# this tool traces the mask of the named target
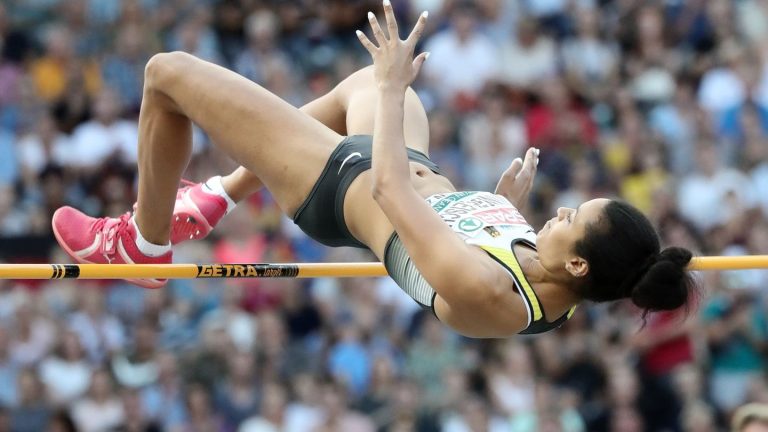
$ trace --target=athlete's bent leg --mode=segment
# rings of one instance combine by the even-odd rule
[[[239,167],[227,176],[210,178],[204,183],[186,186],[178,190],[171,225],[171,242],[175,244],[189,240],[205,238],[227,212],[231,210],[236,203],[244,199],[262,187],[262,183],[258,176],[244,167]],[[300,111],[310,116],[341,135],[346,135],[346,110],[339,101],[338,92],[332,91],[327,94],[303,106]],[[310,142],[308,146],[314,145]]]
[[[204,238],[234,205],[262,187],[262,182],[256,174],[241,166],[228,175],[218,178],[208,179],[207,188],[201,184],[180,189],[177,195],[172,224],[171,240],[174,244],[188,240]],[[327,94],[301,107],[300,111],[320,122],[340,135],[373,134],[374,120],[377,92],[371,67],[366,67],[350,75]],[[413,90],[408,88],[404,105],[405,111],[404,130],[407,146],[428,154],[428,145],[429,135],[427,117],[422,104]],[[314,145],[308,141],[307,146]]]
[[[145,80],[142,103],[139,118],[139,137],[138,160],[139,181],[138,202],[135,218],[141,232],[148,241],[157,244],[168,244],[171,218],[178,183],[191,155],[191,120],[181,113],[174,101],[160,90],[162,84],[157,57],[153,57],[147,65],[145,72]]]
[[[189,143],[173,140],[169,131],[178,129],[179,125],[170,122],[179,117],[184,117],[199,125],[211,138],[216,146],[257,176],[267,186],[281,208],[290,215],[295,211],[308,194],[341,136],[256,84],[232,72],[184,53],[176,53],[154,55],[146,67],[146,92],[153,96],[148,102],[152,108],[142,117],[137,221],[140,231],[152,243],[163,244],[167,242],[175,194],[180,175],[189,153]]]
[[[173,244],[188,240],[204,238],[236,203],[244,199],[262,187],[262,182],[256,174],[241,166],[228,175],[222,177],[209,179],[205,184],[200,184],[184,187],[178,191],[174,209],[171,230],[171,240]],[[332,91],[327,94],[303,106],[300,111],[310,116],[341,135],[346,135],[346,112],[337,100],[336,92]]]
[[[327,94],[301,107],[300,110],[342,135],[373,134],[373,128],[377,94],[372,67],[365,67],[346,78]],[[407,146],[428,154],[429,134],[427,115],[422,104],[415,92],[410,87],[406,93],[404,131]],[[225,191],[233,201],[238,202],[261,188],[261,183],[258,177],[243,167],[239,167],[230,174],[222,177],[222,183]]]
[[[139,196],[134,219],[129,212],[118,218],[93,218],[69,207],[60,208],[55,212],[52,222],[54,233],[62,246],[77,262],[106,263],[167,263],[172,260],[169,246],[170,224],[178,182],[190,156],[191,144],[191,121],[200,126],[211,138],[217,147],[257,176],[270,191],[281,209],[290,215],[294,214],[311,190],[341,136],[335,132],[261,87],[232,72],[184,53],[177,52],[155,55],[146,65],[144,95],[140,117],[139,180]],[[160,287],[165,280],[145,279],[133,281],[145,287]]]

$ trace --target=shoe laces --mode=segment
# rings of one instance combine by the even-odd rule
[[[102,239],[99,252],[106,256],[110,256],[115,254],[117,243],[116,238],[119,233],[125,230],[130,222],[131,212],[127,212],[117,218],[101,218],[95,223],[92,229],[93,231],[102,233]]]

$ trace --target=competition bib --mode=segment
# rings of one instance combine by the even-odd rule
[[[516,208],[503,196],[487,192],[473,191],[467,192],[441,193],[430,196],[426,200],[448,225],[456,232],[464,236],[472,238],[482,234],[488,235],[495,238],[510,230],[517,231],[524,227],[526,231],[533,230]]]

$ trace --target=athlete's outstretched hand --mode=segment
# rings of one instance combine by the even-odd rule
[[[526,205],[528,201],[528,196],[530,192],[537,169],[539,152],[537,148],[530,147],[526,153],[524,161],[519,158],[514,159],[510,166],[502,175],[496,187],[495,193],[504,196],[519,210],[523,209]]]
[[[373,57],[375,80],[380,87],[406,89],[416,77],[424,61],[428,57],[428,53],[422,53],[414,58],[414,48],[424,29],[427,17],[427,12],[422,13],[412,31],[406,40],[399,40],[398,25],[394,15],[392,6],[389,0],[384,0],[383,6],[386,19],[388,37],[384,32],[374,14],[369,12],[368,17],[376,44],[371,41],[364,33],[358,30],[356,34],[363,45]]]

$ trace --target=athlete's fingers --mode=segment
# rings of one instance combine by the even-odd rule
[[[372,43],[362,31],[358,30],[357,29],[356,34],[361,43],[368,52],[373,56],[375,52],[378,48]]]
[[[516,178],[517,176],[520,172],[522,168],[523,164],[523,162],[521,158],[515,158],[507,169],[504,173],[503,175],[508,176],[512,176],[512,178]]]
[[[406,43],[413,47],[414,47],[420,38],[424,30],[426,23],[428,15],[428,11],[424,11],[419,17],[413,29],[410,34],[406,40]]]
[[[526,174],[532,177],[536,170],[538,163],[538,156],[539,152],[538,148],[530,147],[526,153],[525,158],[522,169]]]
[[[537,170],[539,149],[535,148],[528,149],[528,151],[520,173],[520,177],[525,183],[526,190],[530,190],[533,184]]]
[[[413,63],[414,72],[414,76],[418,75],[423,64],[425,60],[429,57],[430,53],[428,52],[423,52],[414,58]]]
[[[376,17],[372,12],[368,12],[368,19],[373,32],[373,34],[377,42],[379,47],[381,47],[387,43],[387,39],[382,30]]]
[[[534,180],[535,176],[537,172],[539,162],[539,158],[540,150],[536,147],[535,152],[534,165],[532,169],[532,172],[530,178],[530,183],[529,190],[531,186],[532,187]]]
[[[390,41],[399,40],[399,31],[398,26],[393,10],[390,0],[383,0],[383,7],[388,30],[389,38]]]
[[[508,191],[515,183],[519,172],[523,164],[522,159],[518,158],[515,158],[510,165],[502,174],[498,182],[494,193],[499,193],[503,194],[508,192]]]

